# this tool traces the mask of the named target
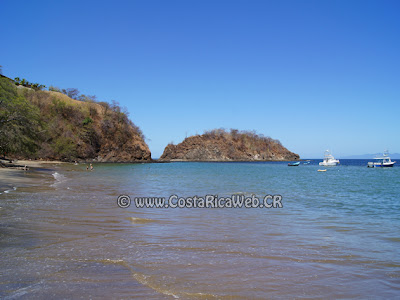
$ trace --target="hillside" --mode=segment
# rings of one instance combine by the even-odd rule
[[[96,102],[92,101],[86,102],[75,100],[62,93],[53,91],[46,91],[20,86],[16,87],[13,81],[5,77],[0,77],[0,154],[18,158],[46,159],[70,161],[79,160],[90,160],[104,162],[120,162],[151,161],[151,154],[140,129],[129,120],[128,113],[123,111],[116,103]]]
[[[243,132],[233,129],[229,132],[222,129],[208,131],[202,135],[191,136],[187,138],[181,143],[177,145],[168,144],[159,160],[166,161],[180,160],[187,161],[267,161],[272,160],[276,161],[289,160],[299,160],[299,155],[291,152],[281,145],[279,141],[250,132]]]

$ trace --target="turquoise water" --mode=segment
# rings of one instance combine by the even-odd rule
[[[1,275],[0,297],[24,296],[29,298],[56,295],[76,298],[82,296],[124,298],[136,297],[151,298],[238,298],[394,298],[400,296],[400,168],[368,169],[365,161],[342,161],[342,166],[327,168],[327,172],[319,172],[317,162],[288,168],[287,163],[174,163],[152,164],[98,164],[93,172],[87,172],[84,166],[67,165],[54,171],[41,171],[41,180],[0,195],[2,259],[0,263],[1,270],[9,270]],[[117,197],[122,194],[137,197],[168,197],[175,194],[181,197],[205,196],[209,194],[225,196],[254,194],[261,198],[268,194],[282,194],[282,208],[136,208],[134,204],[124,209],[117,206]]]

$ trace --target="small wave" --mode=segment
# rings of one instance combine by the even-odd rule
[[[6,190],[2,193],[7,194],[11,192],[12,191],[18,190],[17,189],[17,187],[13,187],[12,189]],[[1,192],[0,194],[2,194]]]
[[[55,172],[51,175],[54,177],[55,181],[56,182],[51,185],[52,186],[54,187],[57,186],[61,183],[67,180],[67,177],[62,174],[58,173],[59,172]]]
[[[128,220],[131,221],[132,224],[144,224],[148,223],[157,222],[156,220],[144,218],[133,217],[129,217]]]
[[[159,293],[178,299],[182,297],[185,298],[210,299],[221,299],[226,298],[222,297],[212,294],[205,293],[199,292],[190,292],[174,290],[170,288],[165,286],[158,280],[152,276],[137,272],[133,272],[134,279],[143,285],[148,287]],[[226,297],[228,299],[232,299],[232,297]]]
[[[189,292],[174,290],[165,286],[164,285],[162,279],[161,281],[154,276],[147,274],[139,272],[131,265],[125,261],[121,259],[101,259],[99,260],[95,259],[94,261],[100,262],[104,264],[115,264],[120,265],[127,268],[131,271],[132,277],[139,283],[161,294],[173,297],[173,298],[178,299],[182,297],[186,298],[188,297],[192,298],[205,299],[221,299],[225,297],[217,297],[216,295],[203,293],[199,292]],[[132,219],[139,219],[144,220],[155,221],[155,220],[136,218],[132,217]],[[228,298],[231,299],[231,297]]]
[[[107,263],[116,264],[120,264],[125,265],[125,264],[124,260],[118,259],[102,259],[104,260],[100,260],[100,262]]]
[[[138,281],[141,284],[150,288],[154,290],[159,293],[166,295],[171,296],[176,299],[180,298],[179,297],[179,296],[168,290],[164,288],[160,285],[156,283],[151,280],[151,276],[135,272],[134,274],[133,272],[133,276],[137,282]]]
[[[43,280],[42,280],[38,282],[22,288],[18,289],[15,291],[10,295],[5,297],[4,299],[14,299],[19,298],[26,295],[27,294],[34,292],[40,289],[41,289],[41,285],[43,284]]]

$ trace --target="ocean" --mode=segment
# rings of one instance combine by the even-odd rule
[[[367,160],[341,160],[341,166],[326,168],[327,172],[317,172],[319,160],[312,160],[310,164],[291,168],[284,162],[188,162],[141,164],[94,164],[94,171],[86,171],[86,165],[65,164],[45,169],[37,169],[27,172],[19,171],[18,179],[12,183],[2,183],[0,193],[0,298],[7,299],[23,298],[28,299],[46,298],[183,299],[366,298],[398,298],[400,294],[400,164],[392,168],[367,168]],[[212,196],[219,198],[251,197],[259,199],[262,205],[265,195],[281,195],[281,204],[275,207],[225,208],[155,208],[137,207],[135,199],[147,197],[163,197],[168,200],[171,195],[184,200]],[[129,196],[130,206],[122,209],[117,200],[122,195]]]

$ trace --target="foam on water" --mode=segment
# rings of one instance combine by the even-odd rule
[[[67,177],[64,175],[57,172],[55,172],[51,175],[54,177],[55,181],[51,186],[56,187],[67,180]]]
[[[12,189],[6,190],[2,193],[7,194],[13,191],[16,191],[17,189],[17,187],[13,187]],[[2,194],[1,191],[0,194]]]
[[[131,217],[129,218],[128,218],[131,222],[133,224],[143,224],[157,222],[157,220],[148,219],[148,218]]]

